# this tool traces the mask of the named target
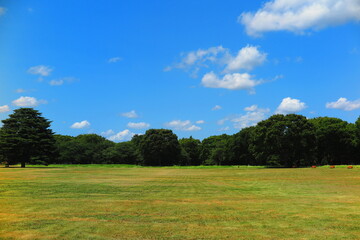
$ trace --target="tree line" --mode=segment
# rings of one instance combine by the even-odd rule
[[[148,129],[144,135],[135,135],[131,141],[116,143],[96,134],[83,134],[76,137],[56,134],[50,129],[50,121],[41,116],[40,112],[31,108],[20,108],[3,121],[3,125],[0,129],[0,161],[9,165],[21,163],[24,167],[26,163],[33,164],[132,164],[148,166],[164,166],[181,165],[185,166],[202,165],[257,165],[277,167],[300,167],[318,165],[360,164],[360,116],[355,123],[349,123],[338,118],[326,117],[320,117],[309,119],[301,115],[294,114],[282,115],[278,114],[260,122],[255,126],[244,128],[237,133],[232,135],[223,134],[206,138],[201,141],[192,137],[179,139],[170,129]]]

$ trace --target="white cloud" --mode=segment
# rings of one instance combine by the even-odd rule
[[[150,126],[150,124],[149,123],[141,122],[136,123],[132,122],[130,122],[126,125],[130,128],[139,129],[149,128]]]
[[[265,3],[256,13],[248,12],[242,13],[239,17],[239,22],[245,25],[247,34],[253,36],[260,36],[263,32],[284,30],[302,34],[306,29],[317,30],[330,26],[342,24],[351,21],[360,21],[360,0],[273,0]]]
[[[201,66],[206,66],[205,62],[214,62],[218,61],[218,53],[223,53],[229,51],[221,46],[216,46],[218,47],[211,47],[207,49],[198,49],[197,51],[193,51],[186,53],[182,53],[183,56],[180,62],[173,65],[165,68],[164,71],[169,71],[175,68],[180,69],[186,69],[191,67],[195,65],[200,67]]]
[[[75,81],[76,79],[73,77],[63,77],[65,78],[55,79],[50,81],[49,84],[52,86],[60,86],[64,84],[66,82],[70,83],[71,82]]]
[[[224,124],[227,120],[233,123],[234,128],[240,129],[256,125],[257,123],[267,118],[267,113],[269,113],[271,109],[265,108],[260,108],[256,105],[252,105],[252,106],[245,108],[246,114],[240,115],[235,115],[219,120],[218,123],[220,125]]]
[[[119,142],[117,141],[127,141],[131,140],[131,138],[136,134],[127,129],[126,129],[122,131],[109,137],[108,136],[108,140]]]
[[[4,7],[0,7],[0,16],[5,15],[7,11],[8,10]]]
[[[202,129],[198,126],[194,125],[188,120],[183,121],[179,120],[175,120],[167,123],[165,123],[165,126],[172,128],[176,129],[174,130],[187,131],[197,131]]]
[[[40,65],[36,66],[34,66],[29,68],[28,71],[28,73],[36,75],[47,76],[49,76],[53,70],[53,69],[48,66]]]
[[[231,128],[227,126],[219,129],[217,130],[223,132],[225,131],[229,131],[230,129]]]
[[[238,51],[237,56],[232,56],[229,49],[225,48],[221,46],[213,47],[205,50],[201,49],[184,54],[185,55],[180,62],[173,65],[165,68],[164,71],[169,71],[175,68],[179,69],[188,70],[192,69],[192,75],[196,75],[200,68],[207,68],[212,67],[213,64],[217,64],[221,66],[225,66],[224,72],[233,72],[242,69],[251,70],[257,66],[261,65],[266,59],[268,53],[260,52],[258,46],[253,46],[247,45]]]
[[[122,113],[121,116],[128,118],[137,118],[138,116],[138,115],[135,110],[133,110],[129,112]]]
[[[255,111],[259,108],[258,107],[257,105],[251,105],[253,106],[245,107],[244,110],[247,111]]]
[[[340,109],[346,111],[351,111],[360,108],[360,99],[354,101],[350,101],[346,99],[348,98],[339,98],[336,102],[332,102],[326,103],[326,108],[336,109]]]
[[[241,116],[237,118],[231,119],[232,122],[234,122],[234,127],[240,129],[255,125],[259,122],[265,119],[266,119],[266,115],[264,111],[255,111],[251,112],[247,112],[246,114]]]
[[[48,83],[52,86],[59,86],[64,84],[64,80],[62,79],[58,79],[60,80],[52,80]]]
[[[219,105],[216,105],[210,110],[214,111],[222,109],[223,108]]]
[[[239,73],[227,74],[221,79],[220,79],[212,72],[205,74],[202,79],[202,85],[209,88],[223,88],[231,90],[249,90],[252,94],[254,91],[254,87],[262,83],[262,81],[252,79],[252,76],[247,73]]]
[[[48,102],[45,100],[37,100],[36,98],[32,97],[25,96],[21,96],[21,97],[13,101],[12,102],[13,105],[21,107],[33,107],[37,106],[41,104],[45,104]]]
[[[111,57],[113,58],[108,59],[108,63],[115,63],[122,60],[122,58],[118,57]]]
[[[250,71],[251,70],[255,67],[260,65],[266,60],[267,54],[268,53],[263,53],[258,50],[258,47],[254,46],[249,46],[249,45],[245,47],[241,49],[240,49],[236,57],[231,57],[227,64],[226,69],[225,67],[225,72],[231,72],[243,69]]]
[[[204,124],[206,122],[203,120],[199,120],[194,123],[198,124]]]
[[[258,105],[251,105],[253,106],[245,107],[244,109],[245,111],[250,112],[261,112],[265,113],[270,112],[270,109],[268,108],[259,108]]]
[[[296,113],[301,111],[307,107],[305,103],[297,99],[293,99],[289,97],[285,98],[284,98],[278,107],[276,111],[277,114],[285,114]]]
[[[70,126],[72,127],[70,128],[77,129],[82,129],[90,126],[90,123],[86,120],[80,122],[76,122]]]
[[[28,89],[18,88],[20,89],[16,89],[15,92],[18,93],[33,92],[37,90],[35,89]]]
[[[17,89],[16,88],[16,93],[22,93],[26,92],[26,90],[21,88]]]
[[[4,106],[0,106],[0,113],[9,112],[10,110],[9,106],[7,105],[2,105]]]
[[[108,130],[100,133],[102,134],[100,135],[107,137],[115,134],[115,132],[111,129]]]

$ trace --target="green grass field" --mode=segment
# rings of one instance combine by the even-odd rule
[[[195,167],[191,168],[171,167],[164,168],[109,165],[111,166],[53,166],[37,168],[0,168],[0,239],[360,239],[360,167],[352,169],[338,168],[271,169],[252,167]]]

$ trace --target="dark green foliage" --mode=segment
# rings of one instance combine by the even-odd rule
[[[239,132],[233,135],[229,140],[227,145],[226,150],[228,154],[228,164],[231,165],[251,165],[255,163],[254,156],[250,153],[249,149],[251,141],[252,135],[253,130],[254,131],[255,127],[249,127],[243,129]]]
[[[104,137],[94,134],[82,134],[84,135],[80,135],[75,138],[75,142],[78,148],[78,150],[80,154],[78,154],[76,159],[75,160],[76,162],[81,164],[88,163],[93,163],[93,164],[106,162],[106,158],[104,156],[104,151],[105,151],[109,148],[115,145],[115,143],[104,138]]]
[[[57,150],[59,154],[57,160],[53,163],[65,164],[69,163],[80,164],[138,164],[140,158],[137,149],[133,142],[129,142],[115,143],[104,138],[104,137],[94,134],[84,134],[76,137],[57,135],[55,137]]]
[[[105,160],[107,161],[103,163],[120,164],[139,164],[140,159],[139,154],[133,142],[129,141],[130,142],[125,142],[117,143],[113,146],[107,149],[103,152],[103,156]]]
[[[356,125],[347,123],[347,122],[337,118],[323,117],[312,119],[310,121],[315,127],[315,133],[317,141],[316,145],[317,147],[317,157],[320,164],[344,164],[348,163],[352,164],[355,163],[354,155],[356,151]]]
[[[355,123],[355,142],[354,140],[355,146],[355,152],[354,156],[355,154],[354,160],[355,158],[355,164],[360,164],[360,116]]]
[[[168,166],[178,164],[181,156],[181,148],[177,137],[171,130],[163,129],[150,129],[139,139],[140,141],[138,145],[141,152],[142,158],[142,164],[149,166]]]
[[[47,164],[55,155],[55,142],[52,131],[50,128],[50,121],[41,116],[40,112],[31,108],[22,108],[14,110],[14,114],[10,114],[8,119],[2,120],[3,125],[0,131],[0,146],[2,157],[4,160],[10,164],[14,164],[21,163],[22,167],[25,167],[25,163],[40,164]]]
[[[131,142],[135,148],[136,154],[138,158],[137,162],[139,163],[139,164],[143,162],[143,160],[141,152],[141,143],[144,137],[144,135],[139,135],[137,134],[132,137]]]
[[[160,129],[151,129],[144,135],[135,135],[131,142],[121,143],[111,145],[105,144],[105,147],[99,148],[91,154],[87,154],[90,150],[99,147],[103,141],[108,142],[103,137],[88,136],[85,138],[98,139],[98,141],[90,141],[94,145],[86,150],[85,146],[89,145],[89,141],[80,141],[84,137],[81,135],[76,138],[65,136],[58,137],[57,143],[63,150],[59,152],[59,162],[64,163],[72,162],[77,163],[85,163],[92,159],[90,163],[115,163],[138,164],[158,166],[170,165],[263,165],[282,167],[292,167],[307,166],[315,164],[359,164],[360,148],[359,140],[360,134],[360,117],[354,125],[335,118],[319,118],[308,120],[304,116],[293,114],[287,115],[275,115],[253,127],[245,128],[231,136],[225,134],[206,138],[202,142],[191,137],[178,140],[176,136],[170,130]]]
[[[191,135],[190,138],[184,138],[179,140],[180,145],[182,149],[182,160],[183,158],[181,165],[189,165],[193,166],[197,165],[201,165],[200,154],[200,150],[201,144],[200,140],[196,139],[194,139]]]
[[[268,119],[258,123],[253,132],[252,142],[250,148],[250,150],[254,157],[257,164],[263,165],[291,167],[294,166],[306,166],[314,164],[316,159],[314,158],[315,148],[315,140],[314,127],[304,116],[293,114],[287,115],[274,115]]]
[[[357,121],[355,123],[356,132],[356,136],[357,136],[359,140],[360,138],[360,117],[358,117]]]
[[[71,140],[71,145],[68,149],[72,157],[72,162],[79,164],[89,164],[106,163],[107,161],[105,152],[111,147],[115,146],[115,143],[104,138],[104,137],[94,134],[83,134],[78,136]]]
[[[230,137],[229,135],[224,134],[222,135],[216,136],[212,136],[207,138],[202,141],[200,153],[200,158],[202,162],[202,164],[209,165],[226,165],[227,159],[227,154],[225,150],[226,145],[227,147],[227,142],[229,141]]]
[[[252,127],[245,128],[233,135],[222,135],[205,138],[202,142],[192,137],[178,140],[177,136],[170,130],[164,129],[150,129],[143,135],[135,135],[130,142],[115,143],[95,134],[84,134],[76,137],[60,135],[54,135],[50,128],[50,121],[42,117],[39,112],[31,108],[19,108],[10,115],[9,119],[3,120],[3,126],[0,130],[0,162],[6,162],[10,164],[22,163],[43,164],[52,163],[63,164],[138,164],[150,166],[193,165],[263,165],[279,167],[297,167],[313,165],[334,164],[360,164],[360,116],[354,125],[338,118],[322,117],[309,120],[303,116],[294,114],[284,115],[274,115]]]
[[[78,154],[76,152],[76,148],[74,144],[74,141],[75,137],[64,135],[54,135],[57,155],[58,157],[52,161],[51,162],[51,163],[62,164],[66,164],[73,163],[74,158],[74,154]]]

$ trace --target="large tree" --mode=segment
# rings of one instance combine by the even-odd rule
[[[72,141],[73,146],[69,149],[73,154],[73,162],[79,164],[98,164],[105,163],[109,160],[106,159],[106,154],[104,154],[107,150],[115,145],[115,143],[103,137],[96,134],[81,134],[74,138]]]
[[[222,134],[222,135],[215,136],[211,136],[207,138],[203,139],[202,143],[201,141],[200,157],[202,164],[209,165],[228,165],[227,162],[228,155],[226,151],[225,152],[225,148],[228,144],[229,139],[231,138],[230,136],[226,134]]]
[[[254,160],[253,156],[250,152],[249,149],[250,141],[252,137],[252,132],[254,131],[255,127],[248,127],[243,129],[239,132],[235,134],[230,138],[228,143],[226,147],[226,151],[228,155],[227,162],[230,165],[245,165],[254,164]]]
[[[134,143],[130,141],[126,142],[123,142],[117,143],[113,146],[103,151],[103,159],[107,161],[102,163],[120,164],[139,164],[140,160],[140,158],[138,152]]]
[[[315,150],[315,130],[313,125],[303,116],[294,114],[284,115],[277,114],[270,117],[269,119],[259,122],[252,133],[252,141],[250,145],[250,150],[254,157],[257,165],[264,165],[288,167],[297,166],[306,166],[315,164],[314,152]]]
[[[25,163],[47,163],[54,156],[55,150],[55,141],[53,136],[53,132],[50,128],[50,121],[42,116],[40,112],[31,108],[20,108],[15,110],[13,114],[10,114],[8,119],[2,120],[3,124],[2,128],[0,130],[0,146],[1,152],[8,164],[14,164],[21,163],[21,167],[25,167]]]
[[[183,165],[192,165],[190,166],[196,165],[200,165],[201,163],[200,156],[199,158],[200,152],[200,148],[201,144],[200,140],[196,139],[194,139],[191,135],[190,138],[183,138],[179,140],[180,145],[183,151],[185,151],[185,155],[187,156],[187,161],[182,164]]]
[[[177,136],[170,130],[164,129],[148,129],[144,135],[139,138],[139,147],[142,157],[142,165],[159,166],[166,166],[178,164],[180,159],[181,149]]]
[[[76,144],[74,144],[75,140],[74,142],[75,137],[66,135],[60,135],[56,134],[58,135],[54,135],[55,141],[56,150],[57,154],[57,158],[53,161],[50,163],[63,164],[69,164],[74,163],[74,158],[75,154],[79,154],[80,153],[76,153]]]
[[[315,127],[315,131],[317,144],[317,156],[321,164],[355,164],[356,162],[355,156],[356,148],[356,124],[350,124],[347,122],[337,118],[327,117],[319,117],[309,120]]]

